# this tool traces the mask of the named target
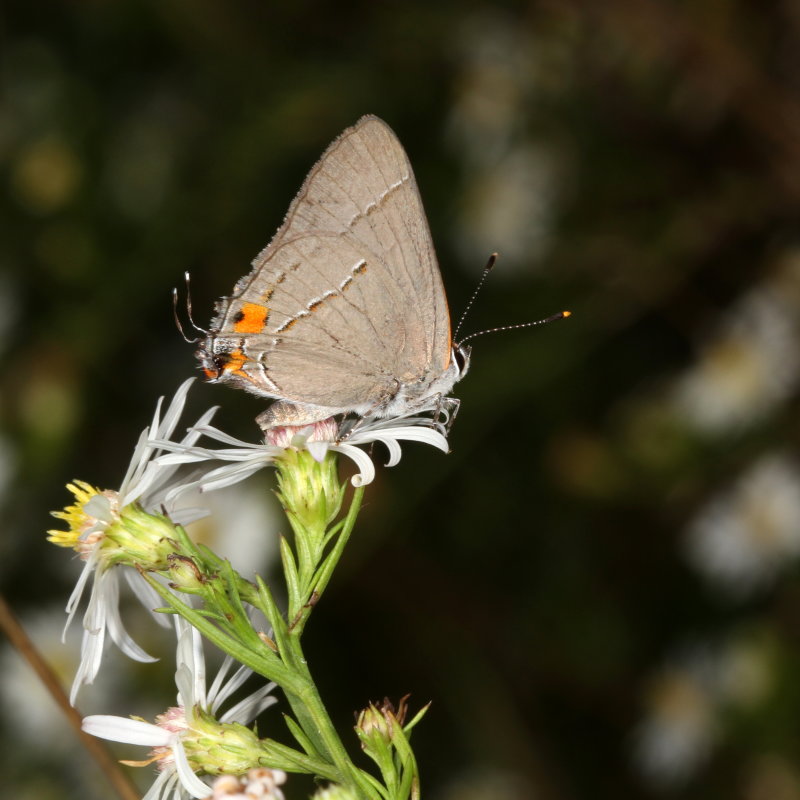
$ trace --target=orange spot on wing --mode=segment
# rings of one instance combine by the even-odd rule
[[[237,333],[261,333],[264,329],[269,313],[269,308],[264,306],[253,303],[245,302],[236,316],[234,324],[234,331]]]

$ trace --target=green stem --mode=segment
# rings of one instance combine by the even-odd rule
[[[305,733],[315,742],[321,741],[325,752],[342,773],[342,784],[356,791],[359,797],[373,798],[380,797],[360,770],[352,762],[326,710],[309,670],[300,641],[300,636],[311,609],[311,605],[306,605],[301,615],[289,631],[281,652],[284,662],[302,676],[303,691],[293,697],[287,694],[290,703]],[[360,486],[354,492],[348,512],[334,546],[318,572],[312,589],[308,592],[307,603],[313,594],[319,599],[326,588],[354,527],[362,502],[364,491]]]
[[[304,685],[302,691],[294,696],[287,691],[287,697],[306,734],[315,741],[321,740],[326,754],[333,762],[341,774],[341,784],[355,791],[358,797],[373,800],[380,797],[380,793],[375,792],[366,775],[354,765],[343,744],[327,712],[308,668],[298,637],[292,635],[290,639],[292,647],[292,666],[298,673]]]

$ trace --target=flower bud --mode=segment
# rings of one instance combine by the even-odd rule
[[[295,522],[306,531],[324,531],[337,516],[341,507],[344,491],[338,479],[336,454],[330,451],[319,463],[308,450],[288,449],[275,460],[278,468],[278,496],[296,530]]]
[[[408,694],[400,700],[397,711],[387,697],[383,701],[379,707],[372,703],[359,714],[356,730],[363,743],[364,737],[370,738],[379,737],[388,743],[393,740],[397,728],[401,729],[407,714],[407,706]]]
[[[244,774],[259,764],[259,758],[264,754],[258,738],[254,731],[238,723],[220,723],[211,715],[196,706],[187,717],[189,728],[182,736],[183,745],[190,763],[209,775]]]
[[[192,558],[175,553],[170,553],[167,557],[172,588],[187,592],[199,591],[203,589],[208,579],[203,573]]]

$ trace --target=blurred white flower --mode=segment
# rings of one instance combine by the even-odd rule
[[[687,529],[686,550],[689,561],[715,585],[731,594],[742,596],[765,584],[800,554],[800,470],[795,462],[782,455],[766,455],[750,468],[730,490],[713,499],[701,509]]]
[[[655,785],[680,783],[685,780],[706,760],[717,740],[719,731],[717,722],[718,700],[715,689],[715,666],[713,658],[701,651],[696,651],[676,660],[651,681],[645,701],[645,715],[634,734],[634,753],[637,764],[644,777]]]
[[[521,117],[521,109],[526,108],[533,72],[532,49],[529,35],[501,13],[481,12],[466,17],[464,22],[455,30],[453,50],[459,69],[455,95],[448,124],[448,137],[472,167],[494,162],[507,148]]]
[[[554,216],[558,206],[558,188],[563,185],[563,158],[552,144],[533,140],[528,135],[529,119],[543,75],[553,71],[544,66],[549,59],[547,43],[537,41],[531,32],[516,25],[512,18],[501,13],[483,11],[467,15],[464,22],[454,33],[454,49],[460,72],[446,132],[454,150],[467,165],[467,183],[458,194],[460,207],[452,238],[465,264],[475,265],[476,253],[486,256],[495,251],[501,251],[503,268],[498,275],[512,276],[517,269],[527,269],[543,259],[549,246]]]
[[[517,268],[530,266],[542,261],[549,248],[557,199],[560,167],[555,153],[544,146],[526,143],[514,145],[488,165],[471,169],[469,181],[460,194],[461,210],[453,232],[455,241],[465,263],[473,262],[477,255],[500,251],[504,268],[498,275],[510,276]]]
[[[775,684],[776,665],[771,637],[766,630],[748,628],[737,632],[726,641],[716,645],[701,643],[682,647],[653,678],[646,687],[643,718],[634,732],[634,756],[639,770],[648,781],[657,787],[680,784],[697,772],[724,735],[723,717],[763,713],[763,704],[769,701],[771,691]]]
[[[768,283],[749,294],[731,310],[713,334],[701,348],[697,363],[678,381],[674,395],[675,407],[689,425],[706,433],[717,434],[758,421],[788,397],[797,385],[800,374],[800,339],[797,328],[797,309],[774,287]]]

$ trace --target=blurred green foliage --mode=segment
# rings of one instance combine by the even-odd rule
[[[800,798],[799,602],[800,474],[797,467],[800,286],[797,210],[800,199],[800,6],[796,3],[545,0],[538,2],[217,3],[212,1],[8,3],[2,13],[0,127],[0,345],[3,349],[0,470],[4,526],[0,555],[4,591],[25,620],[59,617],[77,571],[43,539],[49,511],[69,501],[63,485],[74,478],[115,487],[158,395],[170,395],[197,364],[173,325],[170,291],[190,270],[195,317],[201,325],[274,232],[307,170],[332,138],[366,112],[384,117],[404,142],[416,170],[455,316],[461,310],[491,250],[502,255],[465,331],[538,318],[568,306],[574,317],[541,330],[501,333],[475,341],[471,373],[457,388],[462,404],[447,457],[409,445],[398,468],[380,471],[341,571],[309,630],[310,659],[343,729],[368,701],[412,692],[412,708],[432,700],[433,708],[414,735],[426,797],[568,800],[575,798]],[[5,709],[0,767],[16,798],[108,797],[108,791],[84,756],[26,731],[24,706]],[[196,386],[196,410],[221,403],[220,425],[252,439],[261,403],[226,388]],[[90,709],[146,715],[138,703],[155,671],[137,665],[114,695],[121,708]],[[164,643],[160,692],[169,698],[171,653]],[[283,724],[267,713],[260,730]]]

